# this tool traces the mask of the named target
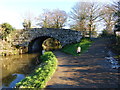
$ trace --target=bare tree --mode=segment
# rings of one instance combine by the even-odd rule
[[[28,20],[25,19],[23,23],[23,26],[25,30],[29,28],[31,28],[31,22],[32,21]]]
[[[87,23],[86,25],[87,20],[87,16],[88,8],[86,7],[88,3],[82,2],[83,3],[79,2],[77,3],[76,3],[74,7],[72,9],[70,13],[70,17],[72,20],[71,19],[72,23],[71,26],[70,24],[71,29],[76,29],[74,30],[81,31],[84,37],[86,33],[86,32]]]
[[[41,26],[43,28],[51,28],[52,24],[51,26],[51,20],[50,22],[52,14],[50,11],[51,10],[45,9],[44,9],[42,14],[37,18],[36,18],[38,22],[37,25]]]
[[[115,7],[113,9],[115,12],[114,17],[116,20],[115,30],[116,30],[120,31],[120,0],[117,0],[117,2],[113,2],[112,6]]]
[[[40,25],[41,27],[48,28],[61,28],[65,26],[65,23],[67,19],[67,15],[65,11],[57,9],[53,10],[52,11],[48,10],[45,9],[44,11],[37,20],[40,22],[36,25]]]
[[[91,2],[93,3],[89,3],[87,7],[88,7],[89,11],[88,12],[88,23],[89,35],[90,39],[92,35],[92,34],[95,30],[96,24],[97,22],[101,21],[100,16],[102,16],[102,13],[99,12],[101,12],[101,8],[100,4],[99,4],[95,2]]]
[[[89,36],[90,38],[95,29],[96,25],[97,22],[101,20],[99,18],[101,15],[100,10],[101,10],[100,6],[96,3],[92,2],[81,2],[83,3],[79,2],[72,8],[71,16],[70,17],[75,23],[76,24],[72,26],[78,27],[74,29],[79,30],[83,32],[84,33],[83,31],[89,31]]]
[[[104,29],[109,33],[113,33],[113,28],[116,22],[115,21],[114,15],[115,11],[113,7],[110,5],[105,5],[102,9],[101,13],[104,14],[100,17],[103,19],[104,24],[106,28]]]
[[[53,27],[56,28],[61,28],[65,26],[65,23],[67,19],[67,15],[65,11],[57,9],[55,10],[53,10],[52,15],[53,23]]]
[[[24,19],[23,23],[22,23],[24,28],[26,29],[27,28],[31,28],[32,24],[33,20],[34,22],[34,17],[33,13],[32,13],[29,11],[28,11],[24,13],[23,18]]]

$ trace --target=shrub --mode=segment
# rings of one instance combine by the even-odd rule
[[[108,34],[107,30],[104,29],[102,32],[101,36],[107,36]]]
[[[33,73],[29,76],[28,76],[24,79],[18,83],[16,85],[17,88],[45,88],[46,87],[46,83],[48,82],[55,71],[57,67],[57,59],[53,53],[51,52],[45,52],[44,55],[41,56],[42,62],[39,66],[34,72],[35,73]]]
[[[6,38],[11,32],[15,30],[11,25],[7,23],[2,23],[4,24],[1,24],[2,29],[3,27],[2,39],[6,39]]]

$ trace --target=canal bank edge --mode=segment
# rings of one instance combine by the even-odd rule
[[[24,47],[17,46],[13,46],[12,44],[7,42],[7,41],[0,40],[0,56],[6,56],[15,55],[22,54],[28,52],[28,48]]]
[[[47,84],[47,83],[51,78],[55,72],[56,71],[58,62],[56,57],[53,53],[49,51],[50,52],[45,52],[40,58],[41,62],[42,60],[41,64],[36,68],[38,69],[35,69],[34,73],[33,73],[29,76],[28,76],[24,79],[18,83],[17,83],[15,88],[45,88]]]

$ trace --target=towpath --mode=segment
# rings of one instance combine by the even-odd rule
[[[108,51],[106,47],[107,39],[101,38],[99,38],[95,40],[95,41],[92,45],[88,50],[88,51],[84,53],[80,56],[73,56],[68,54],[62,53],[64,52],[56,51],[54,52],[58,59],[58,67],[55,73],[51,79],[47,84],[47,88],[118,88],[118,87],[120,88],[118,84],[119,84],[119,76],[120,74],[117,69],[113,69],[110,62],[107,61],[105,57],[108,57]]]

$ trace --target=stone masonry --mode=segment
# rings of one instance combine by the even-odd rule
[[[81,40],[82,36],[80,31],[76,31],[68,29],[60,29],[46,28],[33,28],[31,29],[26,30],[21,34],[20,34],[19,38],[13,40],[13,45],[18,45],[28,47],[29,43],[33,40],[39,37],[45,36],[48,37],[54,38],[60,41],[61,45],[63,46],[67,44],[78,42]]]

